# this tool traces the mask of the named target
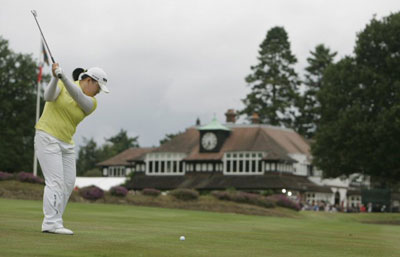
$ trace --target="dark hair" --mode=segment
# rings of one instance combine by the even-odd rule
[[[85,72],[85,69],[81,68],[76,68],[72,73],[73,80],[76,81],[79,79],[79,75],[84,72]]]

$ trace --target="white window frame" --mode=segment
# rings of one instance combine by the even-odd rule
[[[184,162],[181,161],[188,156],[184,153],[158,152],[160,153],[150,153],[146,154],[145,159],[145,174],[151,176],[158,176],[179,175],[184,175],[186,171],[186,167]],[[149,167],[149,163],[152,162],[152,171],[150,174]],[[164,172],[161,172],[161,165],[164,165]],[[175,172],[174,166],[174,162],[176,162],[176,166],[177,170]],[[169,162],[169,170],[167,170],[168,164]],[[155,168],[158,167],[158,170]],[[158,163],[158,165],[155,164]]]
[[[124,166],[109,166],[107,172],[108,176],[111,177],[124,177],[128,174],[126,172],[126,167]]]
[[[353,196],[349,196],[347,200],[348,200],[348,203],[349,207],[356,208],[362,204],[361,197],[360,195],[351,195]]]
[[[265,171],[265,162],[261,160],[266,156],[264,152],[242,151],[244,152],[228,152],[224,153],[223,160],[223,174],[226,175],[263,175]],[[230,171],[227,171],[227,162],[230,161]],[[246,169],[246,161],[249,161],[249,170]],[[253,167],[253,161],[255,161],[255,171],[252,171]],[[242,170],[240,170],[240,162],[242,162]],[[261,161],[261,168],[259,166]],[[235,166],[235,170],[233,169]]]

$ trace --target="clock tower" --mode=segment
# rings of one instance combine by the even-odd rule
[[[219,152],[225,141],[229,136],[231,131],[230,130],[230,129],[226,127],[219,123],[215,117],[212,120],[209,124],[199,128],[200,136],[200,153]]]

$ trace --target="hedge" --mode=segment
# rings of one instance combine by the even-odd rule
[[[274,202],[268,199],[264,196],[257,194],[249,193],[238,191],[213,191],[212,194],[215,197],[220,200],[224,200],[236,202],[241,203],[245,203],[259,206],[267,208],[271,208],[275,207],[275,206]]]
[[[114,186],[116,187],[112,187],[110,190],[111,195],[120,197],[124,197],[128,194],[128,190],[125,187],[121,186]]]
[[[35,183],[38,184],[44,184],[44,180],[41,178],[37,176],[33,175],[33,173],[24,172],[20,172],[16,175],[16,179],[21,182]]]
[[[88,187],[84,187],[80,189],[79,188],[79,193],[84,199],[91,200],[97,200],[104,197],[104,191],[101,189],[95,186],[90,186]]]
[[[282,207],[289,208],[300,212],[301,208],[300,204],[290,199],[285,195],[281,194],[276,194],[278,195],[272,195],[267,197],[267,199],[274,201],[277,205]]]
[[[199,194],[196,190],[190,189],[177,189],[170,191],[170,193],[168,193],[177,199],[185,201],[196,200],[199,198]]]
[[[161,191],[153,188],[146,188],[142,190],[142,194],[144,195],[151,196],[159,196],[161,193]]]

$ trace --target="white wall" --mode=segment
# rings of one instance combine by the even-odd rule
[[[306,195],[306,199],[305,199],[308,204],[312,204],[314,200],[315,205],[316,204],[319,202],[323,201],[328,203],[332,205],[335,202],[332,202],[332,193],[328,193],[312,192],[307,192]]]
[[[93,185],[98,187],[104,190],[108,191],[111,187],[118,186],[124,183],[128,179],[125,177],[76,177],[75,186],[76,187],[80,188],[89,186]]]
[[[339,192],[340,198],[339,206],[340,205],[341,205],[343,201],[343,206],[346,207],[347,203],[347,188],[340,188],[332,187],[331,190],[333,191],[332,200],[332,204],[336,203],[335,202],[335,196],[336,192]]]
[[[310,164],[307,159],[307,156],[303,154],[289,154],[289,156],[293,159],[297,161],[298,162],[293,164],[295,170],[294,174],[297,175],[307,176],[308,175],[307,166],[308,165]]]

